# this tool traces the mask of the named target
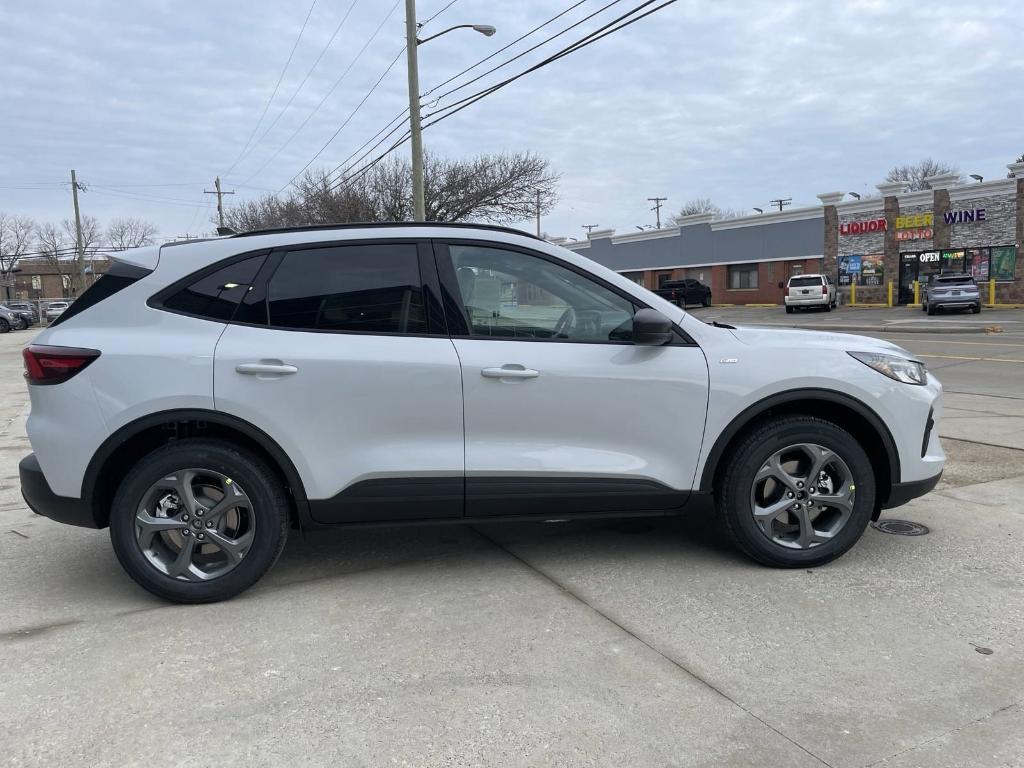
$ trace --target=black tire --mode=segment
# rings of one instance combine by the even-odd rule
[[[11,330],[11,326],[9,322],[8,322],[6,318],[0,318],[0,333],[7,333]]]
[[[852,435],[833,423],[809,416],[794,416],[775,419],[748,433],[732,453],[715,489],[716,510],[720,525],[728,539],[749,557],[764,565],[783,568],[813,567],[827,563],[841,556],[855,544],[868,525],[875,505],[876,485],[873,469],[865,451]],[[792,549],[772,541],[755,522],[751,507],[751,492],[756,474],[768,459],[778,451],[799,443],[813,443],[833,451],[847,464],[856,488],[852,511],[844,526],[829,541],[804,549]]]
[[[710,294],[704,296],[701,302],[701,306],[706,308],[711,306],[711,298]]]
[[[826,312],[830,312],[832,308],[832,307],[831,303],[826,303],[824,310]]]
[[[927,305],[922,300],[921,306],[921,310],[923,311],[927,311]]]
[[[790,306],[786,306],[786,313],[789,314],[793,314],[794,312],[794,307]]]
[[[255,584],[277,560],[284,548],[290,521],[288,500],[278,478],[258,457],[227,442],[208,439],[187,439],[170,443],[143,457],[131,470],[122,482],[114,498],[110,518],[110,538],[117,557],[125,571],[141,586],[155,595],[178,603],[207,603],[231,598]],[[225,574],[203,581],[187,581],[176,579],[162,572],[145,557],[136,539],[135,513],[155,482],[186,468],[200,468],[221,473],[234,480],[245,492],[251,502],[255,523],[252,541],[240,562]]]
[[[981,305],[980,304],[972,306],[972,313],[977,314],[981,312]]]
[[[26,330],[29,326],[28,322],[24,317],[20,317],[15,321],[14,330],[19,330],[17,331]]]
[[[934,306],[929,304],[926,308],[927,313],[930,317],[931,316],[935,314],[936,310]]]

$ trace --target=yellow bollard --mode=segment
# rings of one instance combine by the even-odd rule
[[[851,282],[850,291],[850,305],[855,307],[856,303],[856,283]]]
[[[995,282],[994,278],[989,280],[989,299],[988,303],[991,305],[995,305]]]
[[[920,283],[916,279],[913,283],[914,299],[913,303],[916,305],[920,304]]]
[[[892,309],[893,306],[893,284],[891,280],[888,282],[887,301],[887,306]]]

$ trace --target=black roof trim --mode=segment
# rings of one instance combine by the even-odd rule
[[[232,238],[283,233],[345,229],[381,228],[400,227],[436,227],[485,230],[501,232],[523,236],[538,240],[543,240],[535,235],[525,231],[509,227],[489,224],[481,224],[462,222],[416,222],[402,221],[400,222],[361,222],[300,226],[254,230],[231,235]]]

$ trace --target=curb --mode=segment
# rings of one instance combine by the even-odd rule
[[[867,333],[881,333],[962,334],[987,333],[990,326],[917,326],[903,327],[896,325],[846,325],[766,323],[765,323],[757,323],[752,325],[821,331]]]

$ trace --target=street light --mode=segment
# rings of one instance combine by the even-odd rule
[[[425,205],[423,159],[419,94],[417,47],[422,44],[456,29],[469,28],[486,36],[492,36],[496,31],[494,26],[482,24],[464,24],[451,27],[421,40],[417,36],[418,26],[416,20],[415,0],[405,0],[407,35],[406,51],[407,55],[410,122],[414,208],[414,221],[425,221]]]
[[[852,197],[858,200],[861,200],[861,196],[859,193],[850,191],[852,192],[847,193]]]
[[[753,210],[757,212],[759,214],[763,214],[763,209],[756,207],[754,207]]]
[[[976,174],[969,174],[970,178],[974,179],[975,180],[980,184],[983,180],[983,176]]]

